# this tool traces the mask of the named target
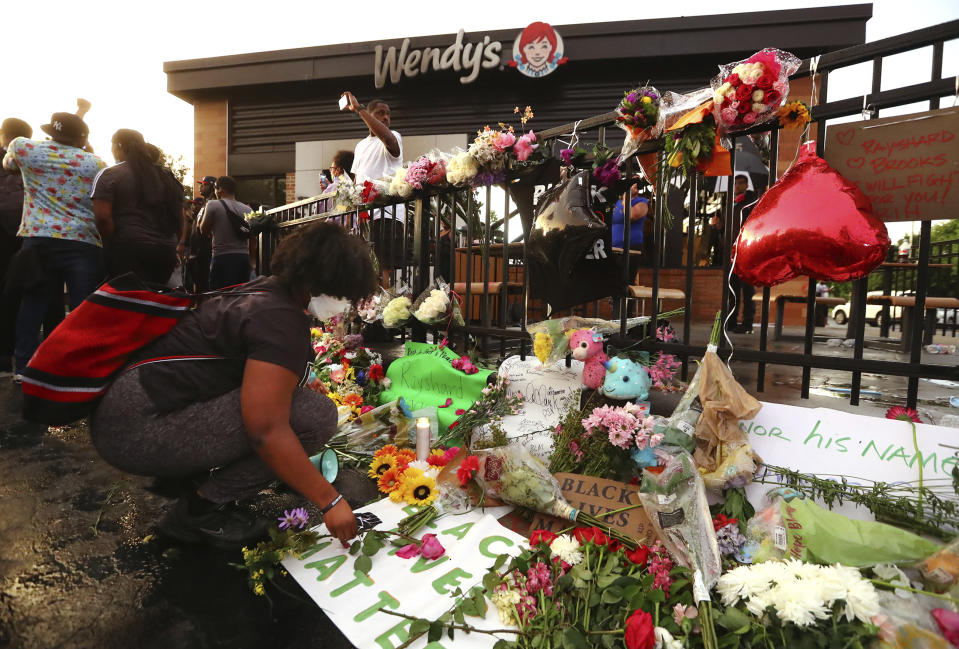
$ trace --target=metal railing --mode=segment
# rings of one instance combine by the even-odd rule
[[[382,252],[400,248],[402,263],[390,271],[391,282],[409,284],[416,295],[440,274],[459,290],[466,326],[452,331],[429,330],[419,325],[412,327],[413,339],[438,341],[447,336],[463,345],[476,340],[487,353],[528,352],[530,340],[524,328],[529,320],[546,317],[544,306],[530,295],[526,243],[534,209],[533,190],[518,180],[509,183],[499,217],[491,188],[435,190],[419,195],[406,203],[406,218],[396,226],[402,235],[394,240],[373,229],[372,245]],[[931,280],[930,258],[956,258],[956,247],[930,243],[931,222],[923,221],[920,228],[915,271],[900,281],[912,284],[915,296],[914,320],[905,360],[864,359],[867,277],[854,282],[849,336],[854,340],[851,357],[815,354],[816,281],[808,279],[801,353],[771,346],[769,336],[771,289],[762,289],[758,348],[735,347],[735,360],[756,365],[756,390],[765,391],[767,365],[794,366],[802,369],[801,397],[809,398],[812,369],[851,373],[850,404],[859,404],[863,372],[908,378],[907,405],[917,406],[919,378],[958,380],[959,367],[922,362],[923,315]],[[817,154],[823,156],[826,121],[862,113],[864,104],[876,111],[926,100],[931,110],[939,107],[940,97],[954,94],[955,80],[941,78],[944,42],[959,38],[959,21],[952,22],[820,56],[816,67],[819,96],[826,99],[831,72],[860,63],[872,62],[872,90],[867,96],[820,103],[811,110],[818,129]],[[667,236],[681,239],[684,225],[686,231],[683,287],[686,315],[678,342],[663,343],[647,338],[637,342],[642,348],[675,354],[684,360],[683,377],[688,376],[688,362],[704,354],[704,340],[692,340],[693,305],[704,296],[695,292],[695,274],[706,272],[695,265],[694,240],[707,226],[706,201],[717,197],[704,189],[702,176],[691,176],[686,191],[687,214],[678,214],[669,234],[663,228],[664,200],[655,200],[652,240],[647,244],[651,290],[651,320],[657,323]],[[321,219],[335,219],[353,231],[365,231],[373,222],[390,220],[389,208],[358,209],[343,213],[332,212],[331,199],[320,197],[273,209],[279,229],[261,237],[260,271],[268,272],[270,253],[278,240],[291,229]],[[889,90],[880,89],[883,57],[932,46],[931,80]],[[615,113],[611,112],[537,133],[544,146],[551,146],[555,155],[562,146],[557,141],[575,130],[581,138],[606,143],[608,128],[615,125]],[[736,141],[749,135],[769,133],[769,185],[779,177],[779,131],[767,124],[736,135],[730,148],[731,168],[736,170]],[[724,321],[733,304],[726,282],[730,269],[730,249],[738,230],[733,218],[725,218],[723,226],[721,309]],[[609,296],[619,310],[621,328],[618,342],[628,341],[625,296]],[[570,313],[598,315],[607,313],[602,300],[569,309]],[[723,213],[734,215],[733,192],[724,192]],[[644,143],[639,152],[662,152],[662,141]],[[807,59],[793,79],[810,75],[810,63]],[[630,177],[636,166],[632,156],[625,163],[625,176]],[[509,223],[518,215],[525,225],[519,233]],[[727,357],[732,351],[723,338],[719,354]],[[629,228],[625,228],[624,248],[629,250]],[[633,281],[625,267],[622,275],[626,284]],[[661,179],[655,196],[665,195]],[[493,236],[498,226],[503,234]]]

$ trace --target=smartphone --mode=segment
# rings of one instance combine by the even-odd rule
[[[348,96],[344,95],[340,97],[338,104],[340,110],[344,110],[348,105]]]

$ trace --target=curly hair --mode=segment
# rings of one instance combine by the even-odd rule
[[[368,244],[360,238],[349,234],[345,229],[335,223],[323,222],[302,227],[283,239],[274,252],[271,261],[271,271],[291,292],[307,290],[311,296],[324,295],[356,301],[372,294],[377,289],[377,278]]]

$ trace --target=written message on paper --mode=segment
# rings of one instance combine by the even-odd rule
[[[908,115],[829,126],[826,135],[825,160],[843,176],[854,183],[870,198],[874,215],[884,221],[926,220],[954,218],[959,210],[959,118],[959,107]]]

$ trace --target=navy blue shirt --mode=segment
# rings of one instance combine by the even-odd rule
[[[616,204],[612,216],[612,246],[619,248],[624,248],[624,212],[622,198]],[[646,217],[645,216],[640,219],[631,222],[630,229],[630,248],[641,248],[643,241],[643,228]],[[645,197],[637,196],[631,199],[631,207],[641,202],[648,205],[649,201]]]

